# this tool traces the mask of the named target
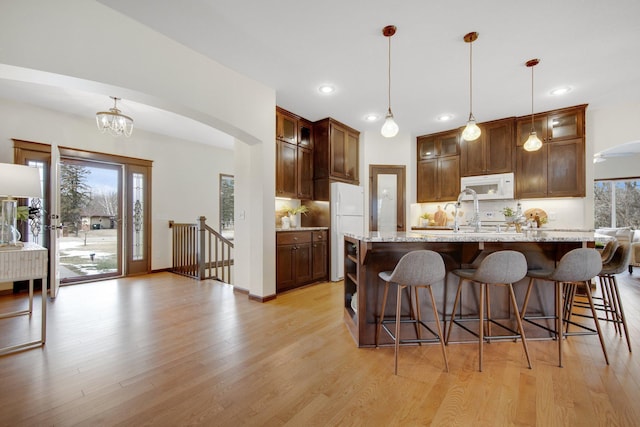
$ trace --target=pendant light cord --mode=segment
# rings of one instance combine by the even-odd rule
[[[469,74],[470,88],[470,106],[469,111],[470,109],[470,114],[469,121],[473,117],[472,110],[473,89],[472,84],[472,49],[473,41],[469,42],[470,48],[470,65],[469,70],[470,70]]]
[[[534,73],[534,66],[531,66],[531,112],[532,110],[531,119],[531,133],[535,132],[534,125]]]
[[[388,37],[388,112],[391,113],[390,103],[391,91],[391,37]]]

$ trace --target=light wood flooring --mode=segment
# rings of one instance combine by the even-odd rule
[[[530,341],[533,369],[528,369],[520,343],[502,342],[485,345],[484,372],[477,372],[477,347],[473,344],[449,344],[450,373],[445,373],[439,346],[401,347],[398,376],[393,376],[393,348],[357,349],[343,322],[343,283],[322,284],[287,293],[268,303],[253,302],[227,285],[211,281],[200,282],[168,273],[63,287],[57,299],[49,302],[47,346],[0,357],[0,426],[145,426],[203,425],[208,426],[361,426],[508,426],[640,426],[640,272],[620,274],[621,288],[630,324],[633,349],[632,355],[611,324],[603,323],[611,364],[606,365],[596,336],[569,338],[565,347],[565,368],[558,368],[555,341]],[[39,315],[0,321],[0,347],[38,332]],[[0,297],[0,311],[5,312],[17,304],[26,305],[26,295]]]

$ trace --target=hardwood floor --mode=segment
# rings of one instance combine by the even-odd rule
[[[281,426],[340,425],[529,426],[640,426],[640,271],[619,276],[634,352],[629,354],[624,339],[615,334],[612,324],[603,323],[611,364],[606,366],[597,337],[571,337],[564,346],[565,368],[558,368],[555,341],[531,341],[529,345],[534,369],[528,370],[521,345],[509,341],[485,345],[484,372],[477,372],[477,346],[469,344],[452,344],[447,347],[451,372],[445,373],[439,345],[400,348],[398,377],[393,375],[393,348],[357,349],[342,320],[342,283],[321,284],[290,292],[264,304],[251,301],[228,286],[211,281],[200,282],[168,273],[63,287],[56,301],[49,302],[47,346],[0,357],[0,425],[19,426],[117,425],[121,426],[242,425]],[[38,332],[39,315],[0,320],[0,347]],[[0,297],[0,312],[26,304],[26,295]]]

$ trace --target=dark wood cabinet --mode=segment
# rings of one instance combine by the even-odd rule
[[[327,233],[326,231],[312,231],[312,281],[327,280],[328,276],[328,256]]]
[[[417,171],[417,199],[418,203],[427,202],[455,200],[460,192],[460,165],[459,144],[460,134],[459,129],[436,134],[417,137],[417,154],[418,158]]]
[[[276,107],[276,196],[300,199],[313,199],[313,127],[312,123],[278,107]]]
[[[296,163],[297,167],[296,188],[296,198],[308,200],[313,198],[313,150],[299,146],[297,148],[297,156]]]
[[[298,133],[298,146],[305,147],[311,149],[313,146],[313,124],[307,120],[300,118],[297,123]]]
[[[359,132],[331,118],[327,118],[313,123],[314,165],[314,199],[319,200],[329,200],[329,190],[330,182],[335,181],[344,182],[359,185]]]
[[[516,146],[516,168],[515,179],[516,183],[515,194],[516,198],[538,198],[547,196],[547,152],[546,147],[534,152],[527,152],[520,146]]]
[[[281,232],[277,233],[276,244],[276,291],[279,292],[294,288],[311,281],[312,275],[311,233],[306,231]]]
[[[503,119],[479,124],[482,131],[481,137],[474,141],[467,141],[461,140],[460,145],[461,154],[460,159],[461,176],[468,176],[513,172],[513,141],[516,122],[516,117]]]
[[[461,131],[456,129],[435,134],[421,136],[417,137],[418,161],[423,160],[447,156],[455,156],[460,154],[460,139]]]
[[[587,105],[581,105],[548,112],[534,114],[533,126],[542,142],[552,142],[582,138],[585,136],[585,112]],[[531,116],[525,116],[517,118],[517,146],[523,146],[530,134],[532,125]]]
[[[534,115],[534,128],[544,144],[540,150],[532,152],[524,151],[523,146],[531,132],[531,116],[518,118],[517,123],[516,156],[516,198],[566,197],[585,197],[585,185],[585,115],[586,105],[581,105]]]
[[[327,233],[326,229],[317,231],[288,231],[278,232],[276,236],[276,291],[281,292],[317,281],[327,280],[328,260]]]
[[[571,197],[576,196],[581,197],[585,196],[585,146],[583,138],[568,140],[555,140],[548,144],[547,175],[547,194],[551,197]]]
[[[292,144],[297,144],[298,140],[298,122],[299,118],[286,110],[276,107],[276,139]]]
[[[294,145],[281,140],[276,140],[276,197],[285,197],[296,198],[298,193],[298,168],[297,164],[298,154],[298,147]]]

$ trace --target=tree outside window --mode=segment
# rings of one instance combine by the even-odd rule
[[[220,233],[227,238],[232,239],[234,234],[234,176],[224,174],[220,174],[220,180],[219,184],[220,192],[220,216],[219,214],[220,222]]]
[[[596,181],[594,184],[594,199],[595,203],[594,222],[596,228],[615,227],[630,227],[634,229],[640,229],[640,178],[633,179],[602,181]]]

